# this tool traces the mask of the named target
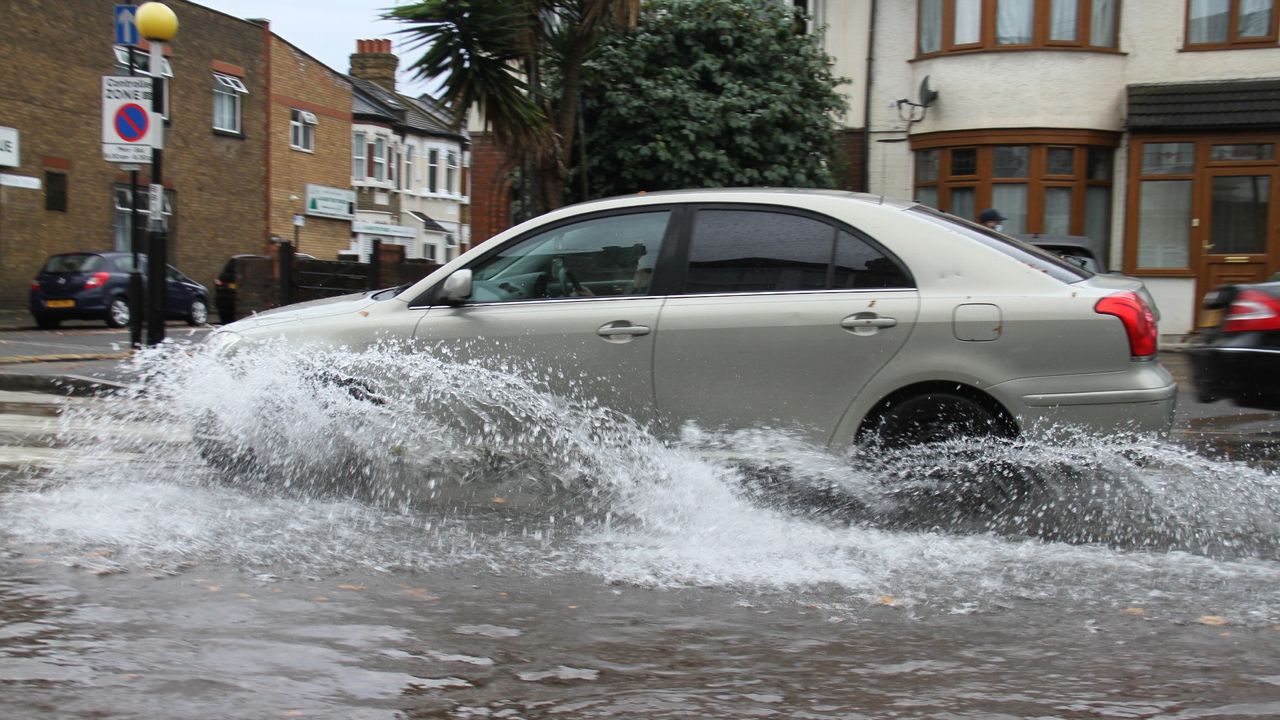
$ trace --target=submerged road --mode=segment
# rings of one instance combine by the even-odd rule
[[[190,443],[191,405],[9,395],[0,418],[0,438],[31,453],[0,478],[0,717],[446,718],[940,718],[944,717],[1257,718],[1280,716],[1280,489],[1265,457],[1241,461],[1149,439],[1068,437],[1008,446],[957,446],[879,457],[831,458],[782,436],[722,439],[745,455],[789,459],[785,477],[811,493],[762,492],[738,466],[707,459],[693,447],[659,445],[633,429],[597,427],[589,443],[576,433],[590,419],[529,392],[508,398],[506,409],[524,424],[519,437],[460,438],[447,426],[370,406],[327,417],[278,378],[252,378],[279,400],[254,416],[252,432],[272,439],[273,470],[239,477],[207,468]],[[234,392],[205,375],[188,390],[215,408]],[[338,459],[356,450],[365,473]],[[452,402],[467,407],[466,388],[456,386]]]

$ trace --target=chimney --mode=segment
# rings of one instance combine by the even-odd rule
[[[350,75],[373,82],[392,93],[396,93],[396,73],[398,66],[398,57],[392,53],[392,41],[385,39],[363,39],[357,41],[356,53],[350,55]]]

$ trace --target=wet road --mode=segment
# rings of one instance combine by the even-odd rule
[[[1265,465],[1217,459],[1150,438],[1072,436],[1008,446],[958,444],[926,451],[835,459],[777,433],[690,437],[671,445],[585,409],[564,407],[511,379],[472,384],[452,367],[400,360],[420,393],[374,405],[330,398],[316,406],[288,362],[263,359],[258,373],[233,382],[273,401],[244,414],[229,379],[199,365],[153,381],[149,402],[88,403],[55,421],[62,462],[7,472],[0,492],[0,718],[481,718],[786,717],[809,718],[1260,718],[1280,716],[1280,487]],[[238,476],[209,469],[189,442],[196,411],[215,412],[250,435],[268,469]],[[479,425],[436,424],[432,394],[443,390],[456,421],[472,409]],[[747,458],[774,473],[747,472],[707,448]]]

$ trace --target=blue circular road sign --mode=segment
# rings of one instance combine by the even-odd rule
[[[131,103],[121,106],[117,111],[114,118],[114,128],[119,137],[128,143],[137,142],[146,135],[149,125],[149,113],[138,104]]]

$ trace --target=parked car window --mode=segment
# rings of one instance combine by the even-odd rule
[[[670,218],[670,210],[600,217],[557,227],[504,247],[473,266],[473,302],[497,302],[546,298],[596,296],[619,296],[645,294],[662,239]]]
[[[923,205],[915,205],[908,210],[937,224],[971,238],[1014,259],[1041,271],[1062,282],[1072,283],[1092,277],[1093,273],[1037,247],[982,226]]]
[[[864,239],[821,220],[801,215],[773,211],[708,209],[698,212],[692,233],[685,294],[802,291],[867,288],[910,287],[911,283],[898,264]]]
[[[42,272],[59,273],[94,272],[103,264],[103,256],[92,254],[69,254],[67,255],[55,255],[48,258]]]

